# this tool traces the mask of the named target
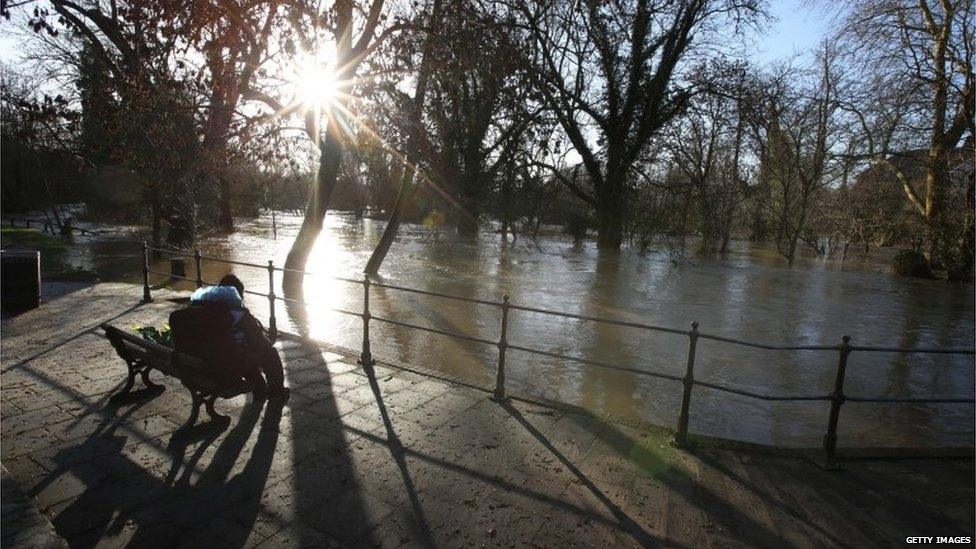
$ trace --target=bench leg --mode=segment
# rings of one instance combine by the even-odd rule
[[[225,415],[220,414],[215,410],[214,405],[217,396],[213,395],[205,399],[206,407],[207,412],[211,419],[216,420],[226,420],[230,417]]]
[[[133,364],[127,363],[128,369],[128,374],[126,382],[122,390],[111,397],[110,400],[115,401],[121,400],[129,394],[133,388],[136,375],[136,369]]]
[[[161,392],[165,390],[165,386],[151,381],[149,377],[149,373],[153,368],[146,366],[140,373],[143,383],[149,388],[155,391]]]

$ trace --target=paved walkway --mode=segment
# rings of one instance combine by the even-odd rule
[[[973,460],[848,460],[841,472],[826,472],[808,460],[713,448],[687,452],[670,447],[667,433],[640,431],[585,415],[520,402],[494,403],[483,391],[386,366],[365,373],[351,357],[292,342],[280,345],[293,398],[284,407],[256,406],[244,396],[218,404],[233,420],[223,431],[206,422],[183,428],[191,407],[186,390],[170,381],[162,395],[145,394],[115,406],[107,398],[122,385],[124,365],[95,327],[107,320],[121,327],[162,323],[175,306],[161,290],[152,304],[138,306],[139,287],[100,283],[3,322],[0,458],[4,466],[71,546],[439,546],[599,547],[604,546],[884,546],[904,543],[905,536],[974,535]],[[4,539],[12,526],[4,515]]]

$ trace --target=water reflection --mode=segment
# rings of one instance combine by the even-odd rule
[[[861,345],[974,347],[973,287],[897,278],[886,273],[888,256],[871,256],[843,265],[807,259],[788,269],[769,249],[736,241],[726,258],[672,260],[668,253],[599,254],[592,245],[574,246],[563,239],[543,238],[511,244],[489,234],[473,241],[407,224],[384,265],[382,282],[498,302],[508,292],[513,303],[686,329],[691,320],[700,320],[703,332],[773,344],[834,344],[847,332]],[[303,297],[309,308],[278,303],[279,327],[357,350],[361,342],[361,319],[331,309],[362,310],[362,286],[331,279],[332,275],[357,279],[382,229],[382,222],[330,215],[310,259],[309,270],[322,275],[305,277]],[[556,399],[625,418],[674,425],[681,384],[512,351],[509,355],[509,389],[514,392]],[[511,312],[509,340],[514,344],[626,366],[683,375],[688,338],[518,311]],[[769,394],[828,394],[838,360],[835,352],[765,352],[704,340],[700,343],[695,375],[700,379]],[[827,418],[823,403],[776,404],[696,388],[691,415],[692,431],[760,442],[810,446],[819,444]],[[972,444],[972,405],[857,405],[849,403],[841,414],[842,445]],[[846,391],[857,396],[971,396],[974,382],[972,357],[853,353]],[[409,364],[432,368],[490,387],[497,359],[497,348],[373,321],[373,355]],[[499,335],[499,309],[373,287],[370,304],[374,315],[496,341]],[[246,221],[235,234],[208,239],[200,244],[204,254],[257,263],[272,259],[281,266],[300,220],[281,215],[276,241],[266,220]],[[138,232],[124,232],[79,241],[77,256],[108,279],[138,280]],[[267,271],[204,261],[203,278],[212,281],[232,270],[252,289],[267,291]],[[259,315],[268,315],[268,300],[248,295],[247,304]],[[168,270],[166,261],[158,261],[153,269]],[[281,295],[279,272],[275,291]]]

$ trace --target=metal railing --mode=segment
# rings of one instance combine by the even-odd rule
[[[939,404],[976,402],[973,398],[904,398],[847,396],[843,390],[849,357],[853,352],[871,353],[974,355],[974,349],[904,348],[851,345],[851,336],[843,335],[838,345],[770,345],[699,332],[699,322],[692,321],[689,330],[563,312],[511,303],[508,295],[504,295],[501,302],[471,298],[371,281],[366,275],[361,279],[327,276],[331,279],[364,286],[363,311],[357,312],[334,308],[329,311],[363,318],[362,350],[358,363],[373,366],[370,338],[370,322],[375,321],[497,347],[498,351],[493,399],[506,400],[506,353],[509,349],[611,370],[621,371],[648,377],[680,382],[684,388],[674,438],[676,445],[688,444],[688,430],[691,400],[695,386],[765,401],[827,401],[831,403],[823,446],[825,468],[834,469],[839,466],[837,458],[837,430],[841,407],[847,401],[866,403],[918,403]],[[683,336],[688,338],[687,362],[683,376],[634,368],[508,343],[508,317],[513,310]],[[797,351],[836,352],[838,356],[833,390],[829,394],[787,395],[762,394],[695,379],[696,348],[699,339],[709,340],[766,351]],[[500,333],[496,341],[372,315],[369,308],[371,287],[375,287],[499,308],[501,312]],[[156,274],[195,283],[197,287],[214,284],[202,280],[202,261],[208,261],[266,270],[269,278],[268,294],[246,290],[247,294],[265,297],[270,301],[269,334],[273,340],[278,335],[275,307],[275,300],[309,306],[305,301],[274,295],[274,272],[290,272],[313,276],[325,276],[320,274],[277,267],[270,260],[264,265],[204,256],[197,249],[191,254],[185,251],[151,247],[143,242],[143,302],[151,301],[149,274]],[[150,269],[150,251],[193,258],[196,270],[196,279]]]

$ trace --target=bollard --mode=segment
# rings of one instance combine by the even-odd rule
[[[170,258],[170,272],[172,276],[182,278],[186,278],[185,260],[181,258]]]
[[[689,340],[689,347],[686,374],[683,380],[683,393],[677,428],[674,440],[677,445],[683,445],[687,443],[690,401],[692,390],[694,383],[694,366],[699,323],[696,320],[691,323],[692,329],[688,332]]]
[[[196,284],[197,288],[201,288],[203,286],[202,271],[201,267],[202,261],[201,254],[199,249],[195,249],[194,253],[194,257],[196,273]]]
[[[364,302],[362,318],[363,318],[363,340],[361,356],[358,363],[365,368],[371,368],[375,363],[371,355],[369,331],[369,322],[371,317],[369,307],[369,296],[370,280],[367,274],[363,280],[364,290]]]
[[[273,261],[269,259],[267,267],[269,278],[269,291],[268,295],[270,311],[269,320],[269,327],[268,334],[271,340],[276,341],[278,333],[276,323],[276,315],[275,310],[276,298],[274,290],[274,270]]]
[[[508,315],[510,304],[508,295],[504,295],[502,305],[501,332],[499,341],[497,345],[499,350],[498,365],[496,375],[496,384],[492,398],[497,401],[501,401],[506,399],[505,388],[505,364],[507,345],[507,333]]]
[[[824,468],[830,470],[838,470],[840,466],[836,456],[837,428],[840,409],[846,399],[843,389],[848,358],[852,350],[850,344],[851,337],[845,334],[842,338],[842,343],[838,346],[839,358],[834,390],[830,395],[831,403],[827,432],[824,438],[824,447],[825,455]]]
[[[150,291],[148,274],[149,276],[149,248],[147,243],[143,241],[143,276],[143,296],[142,303],[148,303],[152,301]]]

